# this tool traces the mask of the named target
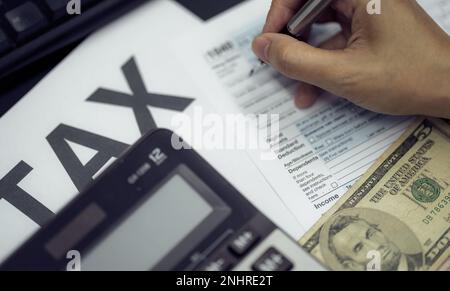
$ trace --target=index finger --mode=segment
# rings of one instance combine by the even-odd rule
[[[283,29],[289,21],[298,11],[307,0],[273,0],[271,6],[270,10],[267,17],[266,23],[263,30],[263,33],[277,33],[283,30]]]

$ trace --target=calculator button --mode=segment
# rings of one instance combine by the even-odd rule
[[[254,231],[250,229],[246,229],[234,238],[229,247],[233,254],[237,255],[238,256],[243,256],[249,252],[251,248],[253,248],[260,238]]]
[[[262,272],[271,271],[288,271],[292,270],[294,266],[291,261],[290,261],[283,255],[277,250],[272,247],[264,253],[256,262],[251,268],[255,271],[264,271]]]
[[[35,4],[31,2],[27,2],[23,4],[7,12],[6,12],[5,16],[8,22],[14,31],[15,35],[17,41],[21,41],[46,27],[48,24],[47,20],[43,14]]]
[[[202,268],[202,270],[207,271],[228,271],[232,269],[233,265],[233,260],[230,256],[226,254],[223,254],[216,257],[212,260],[207,263]]]

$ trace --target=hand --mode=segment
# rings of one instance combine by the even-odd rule
[[[286,76],[301,81],[298,93],[295,100],[298,107],[304,108],[313,104],[320,92],[320,88],[347,99],[362,107],[378,112],[397,115],[423,115],[450,118],[450,38],[428,15],[414,0],[394,0],[382,1],[382,15],[369,15],[367,11],[367,0],[335,0],[329,9],[325,12],[320,21],[335,21],[341,24],[342,31],[324,43],[318,49],[306,43],[285,35],[278,34],[294,14],[299,10],[306,0],[273,0],[263,33],[254,40],[253,49],[256,55]]]

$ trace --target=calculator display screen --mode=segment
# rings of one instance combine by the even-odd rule
[[[82,270],[147,270],[160,268],[165,269],[169,268],[196,245],[230,215],[231,210],[219,197],[186,167],[182,166],[175,173],[156,189],[149,192],[148,198],[129,214],[127,218],[91,249],[87,256],[82,259]]]

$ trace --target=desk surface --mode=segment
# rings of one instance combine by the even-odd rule
[[[73,49],[78,45],[74,44],[46,58],[29,67],[25,70],[15,74],[0,86],[0,117],[8,111],[13,106],[51,70],[55,66]],[[222,0],[218,1],[204,0],[175,0],[190,10],[202,19],[206,20],[245,0]]]

